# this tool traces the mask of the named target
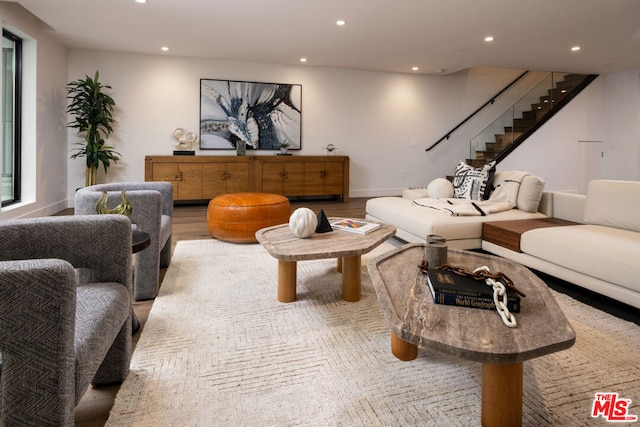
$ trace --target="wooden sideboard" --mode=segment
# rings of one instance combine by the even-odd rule
[[[216,156],[202,155],[198,156],[145,156],[145,181],[170,181],[174,188],[174,201],[207,201],[221,194],[236,192],[261,192],[279,194],[289,197],[319,197],[332,196],[339,197],[344,203],[349,199],[349,157],[336,155],[324,156],[306,156],[302,155],[282,156]]]

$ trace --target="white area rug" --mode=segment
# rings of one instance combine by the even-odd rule
[[[107,424],[111,426],[467,426],[480,425],[481,365],[424,348],[415,361],[401,362],[390,353],[389,333],[366,270],[366,261],[392,248],[388,242],[363,258],[363,289],[361,302],[349,303],[341,299],[341,275],[335,272],[335,260],[298,262],[298,301],[286,305],[277,301],[277,263],[260,245],[237,245],[214,240],[180,241],[133,356],[131,373],[120,389]],[[608,425],[602,418],[592,419],[590,413],[595,391],[617,391],[621,398],[632,399],[631,414],[640,415],[640,328],[580,303],[564,295],[554,293],[577,333],[577,343],[570,349],[524,363],[524,426]]]

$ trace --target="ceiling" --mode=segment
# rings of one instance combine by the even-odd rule
[[[177,56],[210,58],[292,65],[301,65],[300,58],[307,57],[306,66],[314,66],[406,73],[446,74],[473,67],[482,67],[604,74],[640,68],[640,0],[274,0],[147,0],[147,4],[138,4],[131,0],[21,0],[16,1],[45,23],[56,38],[69,47]],[[340,27],[335,24],[338,19],[346,20],[346,25]],[[495,40],[489,43],[482,40],[490,34]],[[580,45],[581,51],[571,52],[570,47]],[[169,52],[161,52],[161,46],[169,46]],[[411,71],[415,65],[420,71]]]

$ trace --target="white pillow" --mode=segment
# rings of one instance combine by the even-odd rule
[[[427,197],[432,198],[452,198],[454,195],[454,190],[453,185],[448,179],[444,178],[437,178],[431,181],[427,187]]]
[[[527,212],[537,212],[544,189],[545,185],[545,181],[534,175],[526,175],[523,179],[518,192],[517,201],[517,209]]]
[[[487,200],[490,194],[493,177],[495,173],[495,161],[490,162],[481,168],[476,169],[469,165],[464,161],[460,161],[456,168],[453,184],[455,197],[459,198],[475,200]]]

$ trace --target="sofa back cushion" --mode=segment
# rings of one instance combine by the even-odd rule
[[[521,171],[499,171],[495,173],[493,188],[495,192],[491,194],[490,200],[495,201],[506,201],[512,204],[516,208],[523,211],[536,213],[538,211],[545,185],[545,181],[538,177],[527,172]]]
[[[540,202],[545,186],[545,181],[534,175],[528,175],[523,178],[518,194],[517,203],[517,208],[526,212],[538,212]]]
[[[589,183],[586,196],[584,215],[584,223],[590,224],[607,226],[640,232],[640,182],[608,180],[594,180]]]

